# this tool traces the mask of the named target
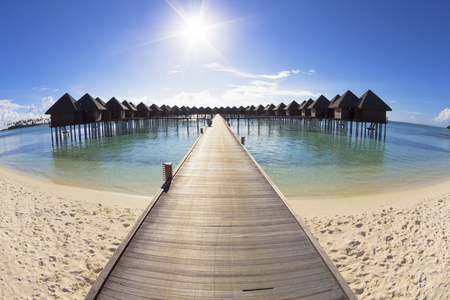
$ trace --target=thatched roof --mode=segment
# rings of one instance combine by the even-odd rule
[[[300,105],[299,109],[308,109],[308,107],[315,101],[313,100],[310,98],[310,99],[306,101],[306,100]]]
[[[131,104],[125,100],[122,103],[124,106],[128,108],[128,110],[134,111],[138,111],[136,107],[132,104]]]
[[[308,106],[308,109],[324,108],[328,108],[330,104],[330,101],[324,96],[322,95],[318,97],[313,103]]]
[[[360,101],[360,99],[356,96],[349,90],[347,92],[343,94],[340,98],[335,101],[334,103],[330,104],[329,108],[357,108]]]
[[[150,106],[150,109],[154,112],[160,112],[160,113],[164,111],[158,106],[159,105],[153,104]]]
[[[176,105],[175,104],[172,108],[172,112],[175,114],[181,113],[180,112],[180,108]]]
[[[338,100],[341,96],[342,95],[338,94],[330,100],[330,102],[329,109],[330,107],[330,106]]]
[[[143,112],[147,111],[151,112],[153,110],[147,106],[147,105],[142,102],[138,104],[136,108],[138,109],[136,110]]]
[[[95,100],[92,96],[87,93],[83,96],[77,101],[78,109],[82,111],[95,111],[106,110],[106,108],[101,104]]]
[[[246,111],[249,112],[254,111],[255,107],[256,106],[250,105],[252,106],[247,106]]]
[[[359,102],[358,108],[363,109],[379,110],[386,111],[392,111],[392,110],[385,102],[369,89],[360,99],[360,104]]]
[[[77,111],[77,107],[76,100],[67,93],[65,93],[62,97],[57,100],[45,113],[46,114],[53,114]]]
[[[131,105],[130,106],[134,107],[137,111],[137,106],[133,103],[131,101],[127,102]]]
[[[98,97],[94,99],[96,100],[96,101],[102,105],[104,106],[107,104],[100,98]]]
[[[287,105],[287,106],[283,109],[287,111],[288,110],[298,110],[300,106],[295,100],[293,101]]]
[[[180,108],[180,112],[181,111],[185,113],[190,113],[191,111],[191,109],[189,107],[185,106],[181,106]]]
[[[254,107],[254,111],[260,112],[264,111],[264,106],[260,105],[258,105],[255,109]]]
[[[163,104],[160,108],[165,112],[172,112],[172,108],[170,106]]]
[[[113,111],[128,111],[129,109],[125,106],[118,100],[114,97],[112,97],[106,104],[105,106],[108,110]]]
[[[241,113],[245,113],[246,112],[246,108],[242,106],[241,105],[238,109],[238,112]]]
[[[268,104],[264,109],[264,111],[270,111],[274,110],[275,106],[274,104]]]
[[[280,111],[285,109],[286,105],[282,102],[281,103],[273,109],[276,111]]]

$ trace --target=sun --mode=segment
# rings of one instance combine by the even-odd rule
[[[197,18],[186,19],[186,28],[184,31],[184,35],[185,35],[191,39],[191,41],[205,40],[208,28],[208,27],[201,19]]]
[[[214,57],[226,61],[221,52],[216,48],[217,44],[221,45],[226,38],[226,32],[222,31],[230,27],[232,23],[238,20],[223,19],[219,13],[209,10],[210,4],[209,0],[200,0],[183,2],[183,4],[190,3],[185,8],[179,0],[164,0],[176,14],[177,18],[173,20],[170,24],[174,25],[167,35],[157,41],[172,39],[177,39],[180,43],[178,49],[184,50],[186,57],[186,67],[194,57],[201,59],[208,57]]]

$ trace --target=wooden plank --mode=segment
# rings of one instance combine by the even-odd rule
[[[113,262],[108,263],[105,274],[101,274],[86,299],[95,299],[104,296],[120,299],[276,299],[356,299],[339,273],[300,219],[287,204],[284,197],[227,126],[219,115],[212,124],[197,141],[175,171],[172,179],[163,186],[163,190],[147,209],[132,231],[116,252]]]

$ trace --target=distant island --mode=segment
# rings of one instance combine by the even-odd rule
[[[1,130],[2,131],[14,129],[29,127],[45,125],[48,125],[50,121],[49,118],[41,118],[37,119],[33,119],[14,121],[16,122],[6,124],[7,127]]]

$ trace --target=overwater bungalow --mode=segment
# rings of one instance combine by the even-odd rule
[[[206,109],[202,106],[201,105],[198,109],[198,112],[197,112],[200,117],[202,116],[206,116]]]
[[[355,111],[358,107],[360,99],[356,96],[349,90],[340,97],[340,98],[336,100],[331,104],[330,104],[329,108],[334,110],[334,118],[340,120],[354,120]]]
[[[191,113],[191,112],[190,108],[185,106],[181,106],[180,109],[180,115],[185,116],[183,117],[188,117]]]
[[[172,108],[171,115],[169,116],[180,116],[182,114],[180,108],[176,105],[175,104]]]
[[[151,117],[151,115],[152,111],[150,107],[149,107],[145,104],[142,102],[137,105],[137,116],[141,118],[147,118]]]
[[[135,112],[135,114],[138,110],[137,111],[137,106],[130,101],[128,101],[129,105],[135,109],[136,109]]]
[[[198,114],[198,108],[195,106],[194,106],[190,108],[190,114],[193,115],[197,116]]]
[[[83,123],[91,123],[98,122],[102,121],[102,111],[106,111],[107,109],[101,104],[95,100],[92,96],[87,93],[83,96],[76,102],[78,110],[82,112],[83,118]]]
[[[205,108],[205,115],[210,115],[212,118],[213,113],[213,109],[212,108],[208,106],[208,107]]]
[[[246,108],[242,106],[241,105],[238,109],[238,114],[243,116],[244,115],[246,114]]]
[[[249,105],[251,106],[247,106],[246,109],[246,115],[250,116],[253,115],[254,115],[254,111],[255,107],[254,105]]]
[[[330,103],[328,107],[328,111],[327,114],[328,114],[330,118],[334,118],[334,109],[330,108],[333,103],[335,103],[341,96],[342,95],[338,94],[330,100]]]
[[[114,97],[112,97],[105,105],[106,109],[110,111],[111,111],[111,120],[115,121],[124,120],[126,117],[126,112],[129,109],[125,106],[118,100]]]
[[[101,112],[102,114],[102,121],[111,121],[112,119],[112,112],[106,108],[106,103],[100,98],[99,97],[95,98],[95,102],[96,101],[104,107],[107,109]]]
[[[328,114],[328,108],[330,104],[330,102],[325,96],[321,95],[311,104],[307,108],[311,110],[311,117],[318,118],[326,118],[333,117]]]
[[[229,116],[233,114],[233,111],[231,107],[230,106],[226,106],[224,112],[225,114]]]
[[[267,116],[271,116],[275,115],[275,110],[274,112],[275,106],[274,104],[269,104],[264,108],[263,115]]]
[[[393,110],[380,98],[374,93],[369,89],[363,96],[361,96],[359,104],[356,110],[355,117],[355,121],[366,122],[383,123],[387,123],[386,112]]]
[[[254,114],[258,116],[261,116],[263,114],[264,110],[264,106],[260,104],[259,106],[258,104],[258,106],[254,108]]]
[[[57,127],[73,125],[77,125],[82,123],[82,114],[77,108],[76,100],[66,92],[62,97],[57,100],[45,113],[46,115],[50,115],[50,127]]]
[[[150,107],[151,111],[151,116],[154,117],[159,117],[163,115],[164,113],[164,112],[158,105],[154,104],[153,103]]]
[[[124,106],[128,108],[128,109],[125,113],[125,118],[129,119],[133,119],[135,117],[135,113],[138,111],[136,107],[135,107],[125,100],[122,103]]]
[[[280,104],[273,109],[275,113],[276,116],[285,116],[286,114],[286,109],[285,111],[286,106],[282,101]]]
[[[225,113],[225,108],[222,106],[217,109],[217,113],[221,114],[222,115],[226,114]]]
[[[163,111],[162,116],[167,117],[173,116],[172,115],[172,108],[169,106],[164,104],[160,107]]]
[[[299,109],[300,105],[294,100],[285,107],[284,110],[285,111],[287,116],[299,116]]]
[[[300,112],[301,116],[306,117],[312,116],[311,115],[311,108],[310,110],[309,106],[314,103],[314,99],[313,101],[310,97],[310,99],[303,102],[299,107]]]
[[[239,114],[238,107],[234,106],[231,108],[231,110],[230,114],[234,116],[235,117]]]

